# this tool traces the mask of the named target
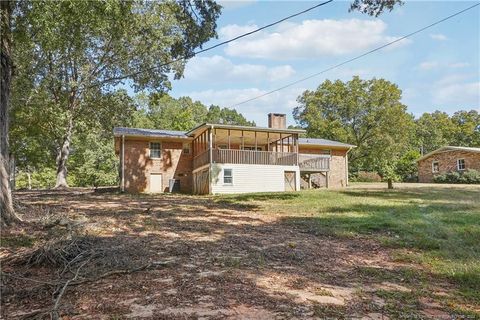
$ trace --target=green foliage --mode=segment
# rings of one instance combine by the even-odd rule
[[[13,85],[12,110],[12,132],[13,150],[18,159],[21,170],[37,171],[53,163],[57,164],[58,185],[65,185],[64,179],[70,149],[78,148],[70,145],[77,135],[94,128],[104,133],[112,132],[112,124],[130,124],[132,108],[125,91],[119,89],[127,80],[136,91],[145,90],[164,92],[171,88],[169,75],[176,79],[182,76],[186,61],[183,57],[190,57],[196,48],[215,36],[216,20],[220,13],[220,6],[211,0],[179,1],[76,1],[72,0],[56,1],[39,0],[18,2],[13,16],[13,38],[15,46],[13,53],[16,69]],[[179,60],[175,63],[165,64],[173,60]]]
[[[465,184],[480,184],[480,171],[472,169],[467,169],[466,171],[460,172],[454,171],[435,175],[433,181],[436,183],[442,183]]]
[[[397,161],[409,147],[410,134],[414,125],[413,117],[406,112],[406,107],[401,102],[401,90],[394,84],[383,79],[362,80],[358,77],[354,77],[351,81],[346,82],[325,80],[315,91],[306,91],[298,98],[299,106],[294,109],[294,117],[299,124],[307,130],[307,135],[311,137],[319,137],[346,142],[358,146],[349,153],[350,164],[354,172],[358,169],[378,172],[386,179],[390,177],[396,177],[394,168]]]
[[[467,111],[462,110],[454,113],[452,117],[444,112],[436,111],[432,113],[424,113],[420,118],[416,120],[415,133],[415,141],[412,143],[419,149],[423,148],[423,152],[427,153],[446,145],[459,146],[469,146],[473,147],[480,146],[480,116],[479,112],[475,110]]]
[[[34,189],[38,189],[53,188],[55,184],[56,171],[52,168],[45,167],[40,169],[36,169],[35,171],[31,172],[24,170],[20,170],[16,175],[15,180],[16,189],[27,189],[30,187]],[[29,182],[28,175],[30,175],[30,184]]]
[[[109,136],[105,137],[93,131],[78,136],[79,141],[74,145],[78,146],[73,150],[71,158],[71,168],[70,177],[73,185],[84,187],[113,186],[118,184],[118,160],[114,152],[114,148],[113,137]]]
[[[366,14],[377,17],[386,10],[392,11],[395,6],[403,5],[404,2],[401,0],[354,0],[351,5],[349,11],[359,11]]]
[[[379,174],[375,172],[365,172],[367,171],[351,172],[350,170],[351,175],[349,179],[350,179],[351,182],[381,182],[382,180],[381,176],[379,176]]]
[[[420,158],[420,153],[416,150],[410,150],[402,155],[400,159],[397,161],[395,171],[399,177],[401,181],[408,182],[416,182],[418,178],[418,169],[416,160]]]
[[[208,108],[199,101],[194,101],[188,97],[181,97],[176,99],[166,94],[159,95],[154,94],[149,97],[142,93],[136,96],[136,100],[139,105],[138,109],[134,116],[133,126],[142,128],[163,129],[187,131],[196,126],[204,122],[213,123],[221,123],[235,125],[255,126],[255,123],[247,120],[244,116],[233,109],[225,108],[221,108],[213,105]]]
[[[249,121],[240,113],[238,113],[235,109],[223,108],[218,107],[220,106],[211,105],[208,110],[206,117],[206,122],[210,123],[219,124],[239,125],[248,126],[255,126],[255,123],[253,121]]]

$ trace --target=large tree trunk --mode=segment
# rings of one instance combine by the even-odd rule
[[[68,188],[67,177],[67,168],[66,164],[69,156],[70,150],[70,146],[73,128],[73,119],[70,117],[66,132],[63,140],[62,145],[58,152],[56,160],[57,170],[57,174],[55,188]]]
[[[9,161],[9,143],[8,139],[9,125],[9,110],[11,82],[13,71],[13,64],[11,58],[11,32],[10,25],[11,21],[12,3],[9,1],[0,1],[1,19],[1,74],[0,97],[0,221],[2,225],[9,225],[21,221],[15,213],[13,206],[12,195],[9,177],[10,164]]]

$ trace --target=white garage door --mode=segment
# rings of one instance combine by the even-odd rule
[[[151,174],[150,175],[150,186],[149,191],[152,193],[156,193],[163,192],[162,174],[159,174],[153,173]]]

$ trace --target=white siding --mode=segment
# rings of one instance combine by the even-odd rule
[[[260,192],[280,192],[285,191],[284,171],[296,171],[296,190],[300,190],[300,174],[298,166],[257,165],[241,164],[212,164],[212,187],[211,189],[213,194],[226,193],[237,193]],[[223,168],[232,169],[233,173],[233,184],[229,185],[224,185],[223,174]]]

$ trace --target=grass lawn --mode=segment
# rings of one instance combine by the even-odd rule
[[[420,263],[424,268],[425,272],[437,277],[448,280],[458,286],[459,293],[466,301],[479,305],[480,299],[480,186],[456,186],[397,184],[396,189],[388,191],[383,184],[354,184],[352,188],[345,190],[311,190],[297,193],[229,195],[222,196],[219,201],[230,203],[245,203],[258,205],[260,211],[266,214],[278,216],[286,223],[300,227],[308,231],[323,235],[348,238],[365,237],[380,241],[384,245],[393,249],[395,261]]]

